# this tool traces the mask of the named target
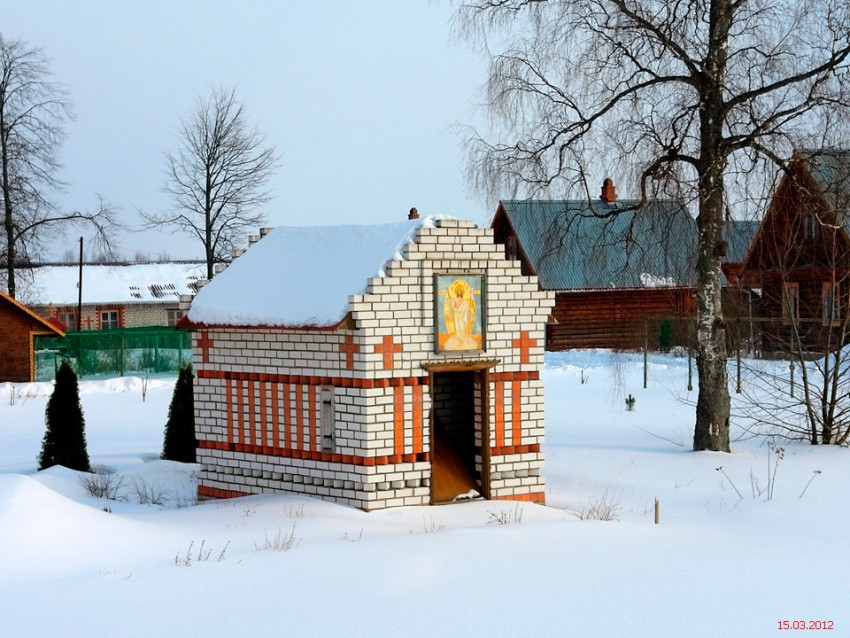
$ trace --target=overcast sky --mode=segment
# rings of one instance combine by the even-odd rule
[[[77,119],[67,124],[67,137],[61,153],[68,189],[56,198],[64,209],[95,209],[98,193],[121,209],[125,224],[138,224],[136,209],[164,210],[170,203],[161,192],[165,152],[176,145],[177,124],[214,85],[235,86],[249,117],[282,154],[282,165],[270,184],[274,198],[266,207],[270,226],[386,222],[402,220],[413,205],[423,214],[448,214],[488,224],[494,207],[472,197],[465,181],[457,124],[473,124],[481,117],[474,105],[487,66],[467,45],[454,43],[450,36],[451,6],[426,0],[338,1],[327,2],[158,0],[154,1],[92,1],[29,0],[4,3],[1,29],[5,39],[19,39],[46,50],[56,80],[65,84],[73,101]],[[201,256],[201,246],[167,232],[123,234],[119,251],[131,259],[137,250],[179,258]],[[79,233],[72,233],[51,251],[53,258],[74,247]]]

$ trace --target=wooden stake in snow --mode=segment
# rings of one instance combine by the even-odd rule
[[[692,365],[692,352],[690,348],[688,350],[688,382],[687,389],[689,392],[693,390],[692,375],[693,366]]]
[[[660,510],[659,499],[656,497],[654,501],[654,520],[656,525],[660,523]]]

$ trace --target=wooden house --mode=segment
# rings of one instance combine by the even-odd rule
[[[37,314],[5,293],[0,290],[0,381],[9,382],[29,382],[34,380],[34,356],[33,337],[39,334],[53,334],[64,337],[64,332],[58,327]]]
[[[815,351],[825,351],[844,344],[850,294],[850,149],[798,150],[777,184],[759,229],[742,264],[738,280],[740,287],[753,293],[757,300],[753,312],[763,349],[769,351],[796,350],[795,342]]]
[[[687,343],[690,332],[690,320],[694,315],[694,262],[697,231],[695,222],[682,203],[673,201],[652,201],[642,205],[636,200],[618,200],[612,180],[606,180],[599,200],[516,200],[500,202],[492,224],[497,242],[504,244],[509,257],[515,257],[521,262],[523,275],[538,276],[541,289],[555,293],[553,320],[547,327],[546,349],[563,350],[575,348],[654,349]]]
[[[430,218],[386,225],[275,229],[199,291],[181,325],[193,330],[196,435],[199,442],[199,497],[218,498],[270,492],[301,493],[370,510],[393,506],[439,503],[478,497],[543,502],[545,485],[541,474],[544,419],[542,379],[544,329],[553,301],[552,294],[539,290],[536,277],[522,275],[519,262],[506,259],[503,247],[493,242],[493,231],[451,218]]]

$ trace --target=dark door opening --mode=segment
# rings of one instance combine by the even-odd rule
[[[482,480],[482,458],[481,451],[482,429],[482,416],[481,373],[473,371],[457,372],[435,372],[432,376],[432,499],[435,504],[484,495],[485,491]]]

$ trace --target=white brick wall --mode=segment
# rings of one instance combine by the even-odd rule
[[[489,456],[491,498],[542,498],[543,390],[538,374],[542,366],[546,319],[553,304],[552,294],[538,291],[536,278],[523,277],[518,262],[505,261],[502,247],[494,244],[491,229],[477,229],[472,222],[443,220],[434,228],[419,228],[414,243],[404,248],[404,259],[387,263],[384,277],[370,278],[365,293],[348,298],[354,328],[312,331],[268,328],[245,329],[215,328],[195,332],[193,342],[196,374],[196,428],[203,447],[199,450],[201,495],[218,496],[236,493],[299,492],[370,509],[406,504],[427,504],[431,499],[429,371],[448,365],[486,366],[490,382],[482,386],[484,371],[476,376],[476,472],[485,472],[484,456]],[[485,350],[435,353],[434,274],[451,272],[484,274]],[[332,450],[323,450],[321,386],[334,386],[334,437]],[[481,447],[483,428],[488,429],[489,446]],[[483,410],[481,389],[485,387],[490,400]]]

